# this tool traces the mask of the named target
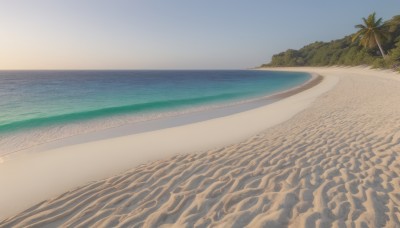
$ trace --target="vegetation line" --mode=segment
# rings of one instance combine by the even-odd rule
[[[270,63],[261,65],[261,67],[303,66],[324,66],[343,65],[347,66],[368,65],[377,68],[388,68],[400,70],[400,15],[395,16],[390,20],[383,22],[382,18],[376,19],[376,14],[372,13],[366,18],[362,18],[364,24],[359,24],[354,27],[359,30],[355,33],[340,39],[327,42],[315,42],[305,46],[298,50],[288,49],[287,51],[274,55]]]

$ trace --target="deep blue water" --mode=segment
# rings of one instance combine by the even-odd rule
[[[223,102],[242,100],[270,94],[298,85],[308,80],[310,76],[305,73],[287,72],[251,71],[244,70],[228,71],[137,71],[132,71],[0,71],[0,133],[36,128],[45,126],[65,124],[76,122],[120,115],[156,112]]]

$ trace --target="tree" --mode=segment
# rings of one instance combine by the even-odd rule
[[[379,47],[380,52],[384,59],[386,56],[382,48],[381,43],[382,42],[389,38],[389,30],[387,26],[382,22],[382,18],[377,19],[376,21],[375,14],[376,13],[373,13],[369,15],[367,19],[366,18],[362,18],[364,22],[364,24],[359,24],[354,27],[359,29],[359,30],[352,38],[353,42],[357,40],[359,40],[361,45],[368,48],[373,48],[377,46]]]
[[[389,28],[389,32],[395,32],[400,25],[400,15],[396,15],[398,16],[395,16],[390,20],[387,22],[386,21],[386,26],[390,27]]]

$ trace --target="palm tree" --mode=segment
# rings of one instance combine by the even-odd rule
[[[368,48],[373,48],[377,46],[378,46],[381,53],[384,59],[386,56],[383,50],[380,42],[382,42],[387,39],[389,38],[389,32],[387,26],[383,25],[382,18],[379,18],[377,21],[375,18],[375,13],[373,13],[369,15],[367,19],[366,18],[362,18],[364,22],[364,24],[359,24],[354,27],[359,29],[359,31],[353,36],[352,40],[353,42],[359,39],[360,40],[360,44]]]

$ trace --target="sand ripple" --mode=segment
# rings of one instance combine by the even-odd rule
[[[394,80],[364,76],[347,76],[341,78],[339,83],[333,90],[323,95],[309,108],[288,121],[244,142],[204,153],[180,155],[167,160],[161,160],[143,165],[118,176],[92,183],[41,203],[19,214],[0,223],[1,227],[148,227],[242,227],[284,227],[288,226],[317,227],[400,227],[400,83]]]

